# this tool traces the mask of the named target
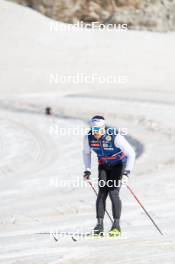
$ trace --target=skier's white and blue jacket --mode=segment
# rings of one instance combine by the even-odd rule
[[[112,166],[116,165],[122,162],[125,162],[126,164],[125,170],[132,171],[134,165],[135,157],[135,152],[134,150],[128,142],[120,133],[116,133],[116,129],[110,128],[110,134],[106,127],[105,132],[105,134],[98,140],[94,137],[91,131],[84,138],[84,143],[83,154],[84,160],[85,170],[91,170],[91,150],[92,150],[97,154],[98,160],[99,165],[103,165]]]

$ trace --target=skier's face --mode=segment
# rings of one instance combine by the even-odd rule
[[[95,127],[93,128],[92,129],[92,133],[95,138],[95,139],[99,140],[101,138],[105,131],[104,132],[104,128],[99,128]]]

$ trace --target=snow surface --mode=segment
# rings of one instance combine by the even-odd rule
[[[175,255],[175,231],[174,226],[175,210],[175,180],[174,176],[175,162],[175,77],[174,73],[175,55],[174,51],[175,33],[162,34],[143,32],[112,32],[84,30],[80,32],[69,30],[62,32],[50,32],[50,20],[29,9],[0,0],[0,32],[1,36],[0,47],[0,147],[1,158],[0,169],[0,261],[4,264],[20,264],[97,263],[95,262],[127,264],[174,263]],[[75,243],[69,238],[62,239],[57,243],[47,235],[37,235],[38,232],[61,231],[80,231],[87,232],[95,226],[95,198],[88,186],[78,187],[71,185],[77,179],[83,184],[82,177],[83,167],[81,154],[82,144],[82,136],[61,136],[56,133],[58,128],[87,127],[86,121],[96,113],[105,115],[110,125],[127,128],[132,140],[136,139],[136,149],[139,141],[143,151],[137,160],[130,183],[136,193],[165,234],[162,238],[124,187],[121,191],[121,197],[123,201],[122,226],[123,236],[115,241],[109,239],[89,240],[82,239]],[[49,83],[49,74],[54,72],[61,75],[86,74],[96,73],[100,75],[126,75],[128,80],[127,84],[60,84],[54,85]],[[43,114],[46,105],[52,106],[55,116],[48,117]],[[93,163],[93,178],[97,177],[95,157]],[[106,230],[110,229],[110,222],[106,216],[105,221]],[[65,188],[59,185],[66,180],[71,186]],[[110,204],[108,200],[108,209],[110,212]]]

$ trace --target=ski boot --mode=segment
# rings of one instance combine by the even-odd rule
[[[119,221],[119,219],[114,219],[114,221],[111,229],[108,234],[109,234],[109,237],[117,237],[121,235],[121,231]]]
[[[103,236],[104,232],[103,222],[103,218],[98,218],[97,220],[97,224],[94,229],[93,231],[93,235],[96,236]]]

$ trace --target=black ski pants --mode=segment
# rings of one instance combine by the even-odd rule
[[[106,205],[106,200],[108,195],[108,193],[112,203],[112,208],[113,218],[116,219],[120,219],[121,213],[121,201],[119,195],[121,184],[120,180],[121,180],[124,167],[124,163],[121,163],[111,167],[106,167],[102,165],[99,165],[99,169],[98,167],[99,173],[98,183],[99,189],[98,194],[96,202],[96,217],[99,218],[104,218]]]

